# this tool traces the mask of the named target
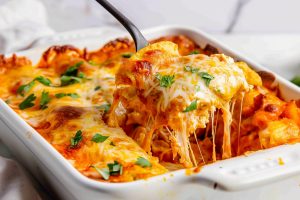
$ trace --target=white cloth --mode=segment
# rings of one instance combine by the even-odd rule
[[[39,195],[34,188],[32,183],[23,170],[14,160],[3,158],[5,157],[0,157],[0,199],[3,200],[39,200],[41,199]]]
[[[46,35],[52,34],[54,32],[47,25],[47,17],[46,10],[44,6],[40,1],[36,0],[12,0],[6,1],[0,0],[0,19],[0,53],[9,53],[28,48],[35,40]]]
[[[38,38],[53,33],[53,31],[47,26],[46,17],[46,11],[42,3],[37,0],[5,0],[7,1],[0,0],[0,53],[8,53],[24,49],[29,46]],[[33,182],[19,164],[14,160],[5,158],[0,156],[0,200],[37,200],[41,199],[38,193],[35,189]],[[0,141],[1,156],[9,156],[4,149]]]

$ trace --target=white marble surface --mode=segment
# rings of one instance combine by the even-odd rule
[[[300,35],[296,34],[215,34],[214,36],[218,39],[226,44],[230,47],[235,49],[244,54],[268,68],[280,75],[289,80],[296,75],[300,75]]]
[[[145,28],[165,24],[182,24],[195,26],[212,33],[270,33],[300,33],[299,19],[300,15],[299,9],[300,5],[300,0],[205,0],[113,0],[109,0],[141,28]],[[45,4],[49,14],[48,20],[51,27],[57,31],[62,31],[102,25],[119,25],[116,21],[93,0],[40,0]]]

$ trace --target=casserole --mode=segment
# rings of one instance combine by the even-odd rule
[[[1,137],[4,142],[8,144],[22,162],[40,179],[46,178],[62,199],[82,199],[86,198],[88,193],[89,199],[108,198],[122,199],[137,198],[147,199],[173,198],[196,198],[202,193],[194,188],[199,188],[203,193],[204,188],[200,185],[205,184],[213,188],[222,188],[232,190],[244,189],[251,186],[255,186],[295,174],[300,171],[296,165],[299,163],[299,153],[296,152],[300,145],[286,145],[260,152],[253,153],[247,157],[239,157],[209,165],[203,168],[199,174],[185,176],[186,171],[182,170],[144,180],[128,183],[122,183],[115,184],[101,183],[88,179],[80,174],[56,151],[38,134],[22,120],[1,100],[1,121],[6,128],[1,129]],[[194,29],[188,28],[164,27],[146,31],[147,38],[156,38],[163,35],[178,34],[182,34],[186,35],[194,40],[202,46],[208,43],[216,47],[222,52],[238,60],[242,60],[248,63],[256,70],[266,70],[255,63],[237,54],[208,37],[199,31]],[[300,96],[299,89],[290,83],[277,76],[282,96],[286,99],[298,99]],[[279,164],[278,159],[282,158],[285,164],[283,166]],[[25,52],[23,54],[29,56],[33,51]],[[206,190],[203,194],[208,195]]]

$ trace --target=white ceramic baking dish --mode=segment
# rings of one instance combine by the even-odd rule
[[[165,199],[259,199],[272,198],[277,193],[276,199],[290,199],[289,195],[300,196],[300,175],[300,160],[300,144],[290,145],[285,145],[251,154],[217,162],[203,167],[199,173],[191,175],[186,175],[186,170],[180,170],[144,180],[126,183],[102,183],[88,178],[82,175],[45,140],[23,120],[4,102],[0,99],[0,136],[20,162],[42,183],[59,198],[64,199]],[[151,39],[166,35],[183,34],[191,38],[203,47],[208,43],[218,48],[221,52],[248,63],[257,71],[268,71],[267,69],[228,48],[197,29],[179,26],[164,26],[143,31],[147,39]],[[85,46],[91,49],[98,48],[109,40],[127,35],[114,29],[105,28],[98,31],[98,39],[92,36],[73,43],[81,47]],[[300,99],[300,89],[279,76],[276,76],[282,95],[285,99]],[[19,55],[24,55],[36,62],[46,48],[36,48],[31,50],[17,53]],[[63,43],[58,38],[48,39],[48,43]],[[279,159],[283,159],[284,165],[279,165]],[[288,195],[286,189],[290,190]],[[277,184],[272,182],[279,181]]]

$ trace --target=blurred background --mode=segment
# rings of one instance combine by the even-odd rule
[[[214,36],[231,47],[238,50],[276,72],[289,79],[300,73],[300,26],[299,22],[300,14],[299,10],[300,6],[300,0],[186,0],[110,0],[110,2],[118,8],[134,22],[139,28],[143,29],[168,24],[174,24],[194,26],[212,34]],[[80,30],[95,27],[111,26],[122,29],[119,23],[112,17],[94,0],[0,0],[0,53],[9,53],[29,48],[34,46],[38,40],[46,36],[56,36],[63,32],[75,30]]]

